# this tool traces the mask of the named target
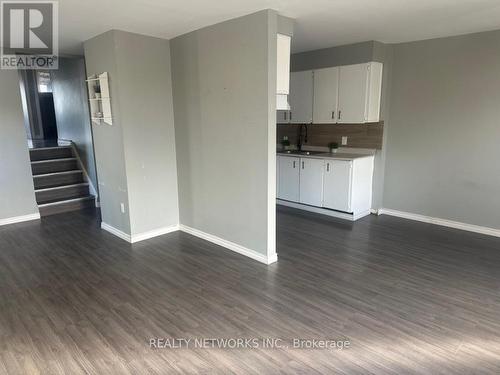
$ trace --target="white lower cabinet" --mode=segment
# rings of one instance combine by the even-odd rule
[[[290,157],[278,156],[278,167],[279,171],[278,180],[278,198],[281,199],[295,202],[299,202],[299,190],[300,172],[299,168],[300,158],[296,157]]]
[[[323,207],[346,212],[352,212],[351,205],[352,169],[353,165],[353,161],[335,160],[325,160],[324,173],[324,183],[323,188],[324,192],[323,199]]]
[[[277,175],[278,199],[298,203],[301,208],[306,209],[310,206],[309,210],[314,209],[316,213],[320,211],[325,213],[338,211],[352,215],[353,221],[370,213],[372,198],[372,186],[374,158],[372,156],[355,158],[351,160],[345,160],[329,158],[325,159],[301,157],[295,157],[278,155]]]
[[[279,179],[280,174],[280,170],[279,166],[280,160],[279,154],[276,158],[276,197],[279,198],[279,187],[280,177]]]
[[[299,202],[305,204],[315,206],[321,206],[323,198],[323,177],[324,159],[302,158],[300,160],[300,187]]]

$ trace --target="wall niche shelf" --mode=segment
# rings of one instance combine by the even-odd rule
[[[104,72],[100,74],[91,76],[86,80],[88,88],[88,93],[91,116],[92,122],[95,124],[100,124],[104,123],[110,125],[114,124],[111,109],[111,99],[109,89],[108,72]]]

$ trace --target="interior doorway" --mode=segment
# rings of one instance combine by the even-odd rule
[[[98,185],[93,144],[93,140],[87,93],[85,65],[84,59],[80,57],[60,57],[57,70],[29,70],[19,71],[20,88],[24,115],[24,124],[26,132],[37,205],[41,216],[45,216],[95,206],[98,198]]]
[[[58,134],[52,87],[52,75],[50,71],[34,70],[25,70],[20,72],[20,83],[24,117],[24,121],[28,142],[33,147],[44,147],[50,145],[57,145]]]

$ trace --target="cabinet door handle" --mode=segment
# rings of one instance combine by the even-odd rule
[[[290,110],[289,115],[290,122],[292,119],[292,113]]]
[[[304,169],[304,161],[302,161],[302,169]]]
[[[327,171],[328,173],[330,169],[329,164],[328,162],[327,164]]]
[[[338,114],[338,118],[340,121],[341,117],[341,112],[339,109]]]
[[[293,166],[294,170],[296,167],[296,163],[297,162],[293,161]]]
[[[332,111],[331,119],[334,119],[335,113],[335,111]]]
[[[284,115],[284,120],[287,120],[287,113],[285,110]]]

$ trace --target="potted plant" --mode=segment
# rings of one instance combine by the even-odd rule
[[[332,142],[328,144],[329,150],[330,148],[330,153],[336,153],[338,151],[339,145],[337,142]]]
[[[288,137],[285,136],[281,141],[281,143],[283,150],[288,150],[290,146],[290,140],[289,142]]]

